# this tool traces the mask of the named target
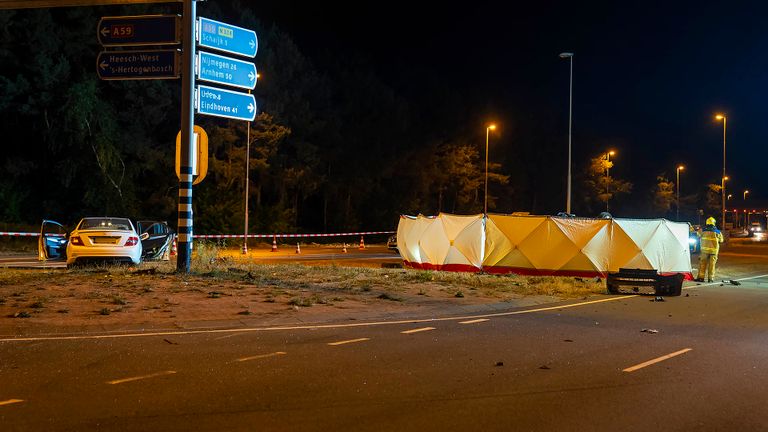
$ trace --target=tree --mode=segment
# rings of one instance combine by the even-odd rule
[[[663,216],[666,216],[670,210],[675,199],[675,184],[668,179],[663,175],[659,175],[657,178],[657,183],[654,190],[653,208]]]
[[[608,209],[608,202],[612,199],[619,196],[628,194],[632,191],[633,184],[629,182],[613,177],[609,175],[609,170],[614,164],[602,155],[590,160],[585,181],[585,189],[589,192],[585,197],[585,203],[590,212],[600,211],[604,208]]]

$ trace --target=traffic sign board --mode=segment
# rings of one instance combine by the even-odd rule
[[[197,75],[200,80],[203,80],[251,90],[255,88],[257,77],[256,66],[252,63],[227,57],[200,51],[198,56]]]
[[[198,113],[220,117],[240,120],[253,121],[256,115],[256,105],[254,95],[201,85],[197,86],[196,108]]]
[[[173,79],[179,77],[179,51],[174,49],[168,50],[113,51],[102,51],[97,58],[97,72],[100,79],[105,80],[138,80],[161,79]]]
[[[255,56],[258,48],[258,42],[256,34],[254,31],[209,19],[201,17],[199,20],[199,26],[197,34],[197,39],[200,46],[238,55],[253,57]]]
[[[97,27],[97,34],[100,44],[105,47],[116,46],[174,45],[180,43],[180,17],[176,15],[147,15],[143,16],[132,16],[102,17]]]

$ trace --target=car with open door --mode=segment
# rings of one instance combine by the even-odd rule
[[[149,260],[168,260],[175,233],[165,222],[153,221],[136,221],[136,227],[139,234],[140,234],[142,246],[142,259]]]
[[[62,260],[66,259],[67,237],[67,230],[63,225],[57,222],[49,220],[43,220],[41,226],[40,235],[38,239],[38,258],[40,261],[53,260]]]
[[[141,263],[142,249],[141,239],[133,224],[128,218],[108,217],[86,217],[81,220],[73,231],[69,234],[66,251],[67,266],[95,261],[120,262],[136,264]]]

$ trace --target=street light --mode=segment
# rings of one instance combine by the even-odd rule
[[[606,212],[610,211],[609,210],[610,188],[610,177],[609,173],[610,167],[610,156],[616,155],[615,151],[611,150],[606,153],[606,162],[607,160],[606,169]]]
[[[749,214],[747,209],[746,211],[746,202],[745,205],[745,228],[749,229]],[[743,193],[743,200],[746,201],[746,197],[749,192],[749,190],[745,190]]]
[[[728,176],[723,176],[721,182],[721,190],[723,193],[722,206],[722,227],[724,231],[725,229],[725,218],[726,214],[725,197],[725,182],[730,179],[729,178]]]
[[[571,205],[572,161],[572,127],[573,85],[573,58],[574,54],[569,52],[564,52],[559,54],[560,59],[570,59],[569,92],[569,121],[568,144],[568,159],[567,182],[567,192],[566,213],[571,214]]]
[[[680,221],[679,220],[680,194],[680,171],[684,170],[684,166],[683,165],[679,165],[676,170],[677,178],[676,187],[677,185],[677,193],[676,214],[676,220]]]
[[[726,212],[725,207],[725,180],[727,180],[726,173],[726,140],[727,120],[727,116],[723,114],[716,114],[715,119],[723,121],[723,169],[722,196],[722,228],[725,229],[725,216]]]
[[[485,180],[484,203],[484,214],[488,215],[487,214],[488,210],[488,161],[489,135],[490,131],[496,129],[496,124],[489,124],[486,129],[486,137],[485,160]]]

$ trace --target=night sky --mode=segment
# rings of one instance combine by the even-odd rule
[[[257,3],[253,10],[262,21],[276,23],[294,37],[299,47],[321,67],[324,61],[342,61],[350,52],[369,60],[384,81],[418,103],[430,103],[419,96],[423,86],[439,87],[461,96],[457,111],[472,120],[480,112],[499,122],[501,133],[491,151],[515,152],[515,132],[529,128],[558,136],[567,152],[568,63],[557,56],[562,51],[574,51],[574,166],[583,166],[588,159],[608,149],[616,149],[614,174],[634,182],[638,191],[650,188],[658,174],[664,173],[674,181],[676,164],[687,165],[681,180],[682,188],[701,188],[707,183],[719,183],[722,166],[722,123],[713,119],[716,112],[728,114],[727,171],[732,180],[727,190],[740,200],[744,189],[750,189],[749,200],[768,202],[768,181],[763,173],[768,152],[764,143],[768,133],[763,101],[768,81],[765,75],[768,58],[764,55],[768,42],[765,24],[768,7],[764,2],[596,2],[552,1],[524,2],[511,6],[502,3],[464,2],[460,7],[443,3],[401,2],[362,2],[352,5],[282,1]],[[467,124],[478,129],[478,141],[484,140],[484,124]],[[553,166],[553,175],[558,175],[559,166]],[[204,2],[198,10],[204,14]]]

